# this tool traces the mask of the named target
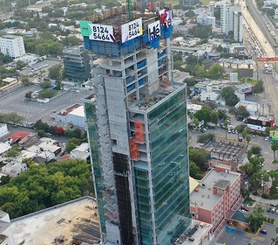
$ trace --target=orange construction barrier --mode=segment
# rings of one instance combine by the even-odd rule
[[[144,143],[143,142],[145,141],[144,132],[144,123],[139,121],[134,121],[135,129],[135,138],[136,142]]]
[[[136,139],[129,139],[130,155],[131,159],[135,160],[139,160],[140,156],[138,146],[136,142]]]

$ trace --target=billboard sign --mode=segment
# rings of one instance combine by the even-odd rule
[[[164,26],[168,27],[172,25],[172,21],[173,17],[172,11],[168,10],[164,10],[166,9],[159,11],[160,19],[160,23],[163,27]]]
[[[143,31],[142,24],[142,18],[140,18],[133,21],[127,23],[121,26],[122,43],[126,42],[127,41],[131,40],[137,37],[142,35]]]
[[[278,130],[270,130],[270,136],[272,141],[278,141]]]
[[[89,39],[92,40],[102,41],[109,42],[115,42],[116,40],[114,34],[114,27],[112,26],[96,24],[89,24],[89,28],[91,29],[91,34],[90,32]]]
[[[161,35],[160,25],[160,21],[157,21],[153,23],[148,25],[148,37],[149,41],[153,40],[157,38]]]

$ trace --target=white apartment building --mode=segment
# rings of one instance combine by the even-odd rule
[[[233,6],[229,0],[224,0],[221,2],[220,9],[221,17],[220,19],[221,31],[227,35],[231,30],[234,34],[234,40],[240,42],[244,41],[243,40],[243,17],[241,11],[240,6]]]
[[[0,51],[5,55],[7,55],[13,58],[17,58],[22,56],[26,54],[23,39],[24,38],[20,36],[8,35],[6,36],[0,37]]]
[[[202,24],[200,25],[205,25],[215,27],[215,18],[214,16],[200,15],[198,16],[197,17],[197,23]]]

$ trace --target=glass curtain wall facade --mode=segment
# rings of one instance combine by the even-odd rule
[[[150,139],[149,143],[151,159],[151,170],[149,175],[148,169],[141,164],[135,166],[135,179],[137,199],[139,230],[141,240],[141,244],[147,245],[153,243],[153,234],[156,234],[156,240],[158,245],[168,245],[188,227],[190,221],[184,217],[189,217],[190,212],[189,207],[189,179],[187,131],[186,94],[185,88],[184,88],[163,102],[152,109],[147,113],[148,127]],[[150,199],[150,185],[152,189],[154,205],[154,219],[152,221]],[[151,176],[151,185],[148,177]],[[152,230],[155,226],[155,231]]]

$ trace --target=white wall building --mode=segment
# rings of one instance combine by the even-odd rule
[[[23,37],[19,36],[8,35],[6,36],[0,37],[0,51],[5,55],[7,55],[13,58],[17,58],[22,56],[26,54],[23,39]]]
[[[215,92],[202,92],[200,96],[202,102],[209,101],[215,101],[221,96],[217,93]]]
[[[213,16],[200,15],[198,16],[197,17],[197,23],[202,24],[200,25],[205,25],[215,27],[215,17]]]
[[[0,138],[3,137],[9,133],[8,129],[6,124],[1,124],[0,122]]]
[[[227,35],[231,30],[234,34],[234,40],[239,41],[237,42],[242,42],[243,38],[243,17],[242,15],[240,6],[233,6],[229,0],[224,0],[221,2],[220,9],[220,21],[221,31]]]
[[[235,108],[239,108],[240,106],[244,106],[248,112],[249,112],[251,116],[257,116],[259,114],[260,106],[257,102],[248,101],[242,100],[244,101],[239,101],[235,106]]]
[[[14,237],[13,237],[11,228],[11,224],[9,216],[9,214],[0,210],[0,244],[3,245],[15,245]]]
[[[74,105],[70,107],[65,109],[58,113],[52,116],[56,122],[61,122],[67,124],[71,124],[78,127],[85,128],[86,126],[86,122],[83,105],[78,104],[74,104]]]

